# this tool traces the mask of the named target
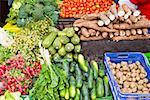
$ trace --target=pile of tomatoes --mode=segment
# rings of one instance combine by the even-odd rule
[[[73,17],[77,16],[78,15],[88,14],[101,12],[106,11],[108,10],[111,5],[112,5],[114,1],[112,0],[63,0],[62,4],[60,6],[60,16],[64,18]]]
[[[42,67],[40,63],[38,62],[33,62],[31,66],[26,66],[25,62],[22,56],[20,54],[18,55],[17,55],[11,58],[7,61],[6,60],[6,64],[1,65],[0,68],[0,82],[2,82],[3,88],[0,88],[0,94],[3,94],[5,90],[10,90],[8,91],[14,92],[18,91],[22,94],[24,95],[28,93],[30,91],[28,91],[31,86],[32,86],[33,80],[34,78],[38,77],[38,76],[40,72]]]

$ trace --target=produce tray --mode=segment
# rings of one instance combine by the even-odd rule
[[[139,61],[144,68],[147,73],[147,77],[150,83],[150,66],[148,66],[148,61],[146,57],[144,56],[145,55],[139,52],[121,52],[119,53],[105,53],[104,58],[104,62],[106,67],[107,75],[110,81],[109,82],[114,98],[114,100],[150,100],[150,94],[146,94],[130,93],[122,93],[119,87],[117,82],[114,77],[114,75],[113,75],[109,65],[108,64],[107,58],[109,57],[111,62],[116,63],[120,63],[121,61],[125,61],[129,63],[136,63],[134,62]]]

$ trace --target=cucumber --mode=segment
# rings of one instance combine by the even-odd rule
[[[84,83],[82,87],[83,100],[89,100],[89,95],[87,83]]]
[[[55,39],[57,35],[57,32],[53,32],[51,33],[43,40],[42,44],[44,48],[48,48],[53,42]]]
[[[92,89],[93,85],[93,71],[94,70],[90,69],[88,80],[88,88],[91,89]]]
[[[75,45],[79,44],[80,40],[79,36],[77,34],[73,34],[75,35],[71,38],[71,42]]]
[[[98,73],[101,78],[103,78],[105,75],[105,69],[103,63],[99,62],[98,61],[99,68],[100,66],[99,72],[100,73]]]
[[[112,95],[111,94],[110,88],[109,85],[109,81],[107,76],[104,76],[103,81],[104,79],[104,85],[105,93],[105,97]]]
[[[73,98],[75,97],[76,93],[76,89],[75,85],[76,85],[75,79],[72,75],[70,78],[70,83],[69,92],[69,96]]]
[[[80,53],[81,51],[81,45],[76,45],[74,48],[74,52],[76,53]]]
[[[60,40],[62,44],[66,44],[70,41],[68,37],[64,35],[65,36],[61,36],[60,39]]]
[[[52,46],[51,45],[48,49],[51,55],[54,55],[56,52],[55,48]]]
[[[65,99],[69,100],[67,99],[69,99],[69,89],[67,87],[66,90]]]
[[[66,93],[65,87],[64,89],[60,90],[60,95],[61,97],[65,97]]]
[[[78,89],[76,89],[76,95],[74,99],[75,100],[80,100],[80,90]]]
[[[96,89],[95,85],[96,85],[94,80],[93,85],[93,87],[91,91],[91,99],[94,100],[96,99]]]
[[[66,52],[64,46],[63,46],[58,50],[58,54],[61,56],[65,56],[66,54]]]
[[[99,97],[103,97],[104,95],[104,89],[103,80],[101,78],[97,78],[96,89],[96,96]]]
[[[80,67],[84,72],[88,72],[88,66],[87,68],[86,63],[83,55],[81,54],[79,54],[78,57],[78,62]]]
[[[98,65],[96,61],[92,60],[91,63],[92,68],[94,72],[94,79],[97,79],[98,77]]]
[[[83,81],[82,80],[82,74],[80,69],[77,63],[75,67],[76,80],[76,86],[77,88],[81,88],[82,86]]]
[[[54,40],[53,45],[53,47],[56,49],[60,49],[62,47],[62,43],[60,42],[60,38],[58,37]]]
[[[69,62],[66,60],[64,60],[63,63],[63,69],[65,70],[67,78],[69,75]]]
[[[70,52],[74,49],[74,45],[71,43],[67,43],[65,46],[65,50],[68,52]]]

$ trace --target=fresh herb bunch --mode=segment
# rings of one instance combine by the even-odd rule
[[[43,20],[41,20],[37,22],[32,22],[27,24],[21,31],[17,33],[13,33],[12,35],[14,40],[14,43],[9,47],[10,51],[14,53],[14,54],[18,54],[16,53],[20,52],[26,60],[27,61],[35,61],[40,59],[38,44],[41,39],[42,41],[43,36],[48,34],[50,32],[56,28],[50,26],[54,23],[52,23],[51,20],[47,19]]]

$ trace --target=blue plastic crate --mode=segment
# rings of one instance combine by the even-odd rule
[[[150,83],[150,67],[148,65],[148,61],[146,57],[144,56],[145,55],[139,52],[120,52],[118,53],[105,53],[104,62],[106,67],[107,75],[110,81],[109,82],[114,98],[114,100],[150,100],[150,94],[146,94],[130,93],[122,93],[118,85],[117,81],[116,81],[112,72],[109,66],[107,59],[109,57],[111,62],[116,63],[120,63],[121,61],[125,61],[129,63],[136,63],[134,62],[139,61],[144,68],[147,73],[147,77]]]

